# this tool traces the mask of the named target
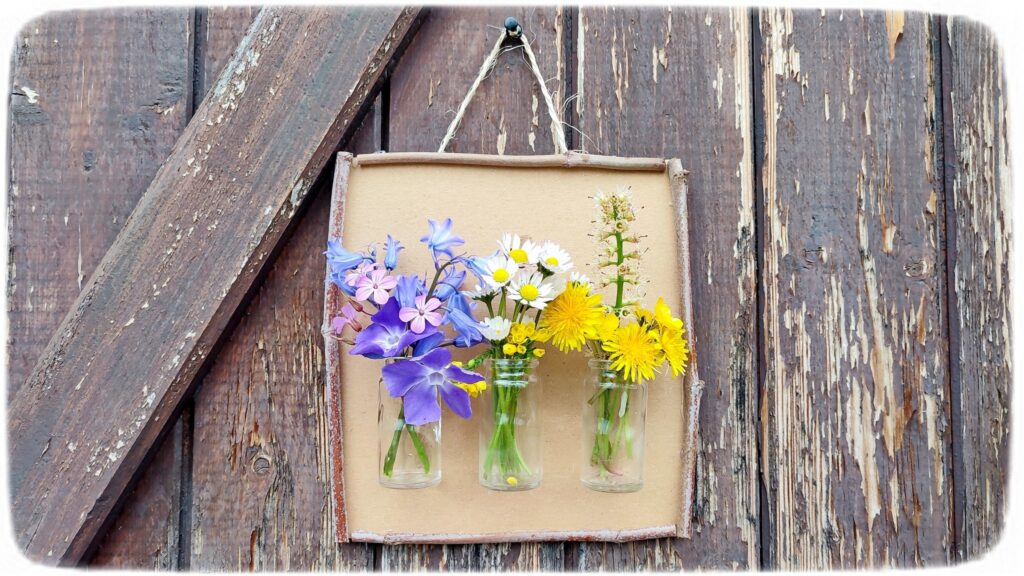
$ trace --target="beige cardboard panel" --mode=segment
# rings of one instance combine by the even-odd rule
[[[649,384],[645,488],[633,494],[606,494],[587,490],[578,480],[584,456],[580,428],[587,360],[581,353],[564,355],[551,348],[540,364],[544,398],[540,409],[544,432],[544,482],[533,491],[503,493],[486,490],[477,483],[478,421],[465,421],[446,410],[443,419],[443,481],[436,487],[418,490],[391,490],[378,485],[377,394],[381,362],[341,354],[341,417],[343,422],[346,506],[351,534],[498,535],[519,532],[585,532],[633,530],[672,526],[678,522],[681,501],[684,442],[683,380],[661,377]],[[349,179],[344,222],[344,245],[351,250],[382,242],[389,232],[408,248],[401,253],[399,273],[426,273],[434,270],[428,253],[418,239],[428,231],[427,219],[453,218],[455,232],[467,240],[465,250],[471,254],[492,254],[503,231],[514,232],[539,240],[550,239],[565,247],[580,270],[595,279],[594,258],[597,250],[590,237],[594,212],[592,196],[599,191],[631,186],[639,211],[636,226],[645,233],[646,306],[651,306],[660,294],[679,312],[680,292],[674,208],[666,173],[612,171],[589,168],[507,168],[426,164],[385,166],[353,166]]]

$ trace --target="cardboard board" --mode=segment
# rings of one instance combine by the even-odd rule
[[[378,383],[382,362],[347,355],[348,346],[327,337],[328,397],[332,410],[332,453],[338,540],[377,542],[472,542],[576,539],[623,540],[688,534],[692,488],[695,421],[700,385],[694,366],[682,379],[663,375],[649,383],[644,489],[628,494],[599,493],[585,488],[578,479],[584,460],[581,425],[587,359],[582,353],[562,354],[550,346],[538,372],[544,389],[540,410],[544,437],[544,481],[538,489],[521,492],[495,492],[478,485],[478,420],[463,420],[446,410],[443,416],[443,480],[438,486],[416,490],[392,490],[378,484]],[[590,236],[596,192],[630,186],[638,212],[636,228],[646,235],[643,272],[650,281],[644,302],[650,306],[660,294],[680,312],[690,328],[690,318],[684,172],[677,161],[603,158],[575,154],[538,157],[504,157],[448,154],[382,154],[355,158],[340,154],[333,201],[331,238],[341,236],[347,249],[361,249],[372,243],[381,245],[388,232],[404,244],[398,272],[426,274],[434,269],[428,252],[418,239],[428,231],[427,219],[453,218],[455,232],[466,239],[467,254],[492,254],[502,233],[511,231],[536,240],[552,239],[568,251],[579,270],[594,278],[596,247]],[[328,280],[325,327],[343,299]],[[455,352],[463,361],[483,350]]]

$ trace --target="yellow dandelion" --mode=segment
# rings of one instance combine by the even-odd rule
[[[681,319],[673,317],[670,308],[665,302],[663,298],[659,297],[654,310],[654,317],[656,322],[663,328],[669,328],[677,331],[682,330],[683,324]]]
[[[586,336],[590,339],[595,339],[604,342],[610,340],[614,337],[615,333],[619,326],[619,318],[615,314],[605,313],[595,324],[592,328],[593,333]]]
[[[659,346],[652,334],[636,323],[630,323],[617,329],[611,339],[603,341],[603,350],[609,353],[609,358],[612,362],[611,368],[622,373],[626,380],[633,382],[652,379],[654,375],[654,370],[662,360]]]
[[[588,335],[593,335],[595,325],[601,320],[603,313],[600,294],[589,294],[589,286],[568,282],[563,292],[550,303],[545,311],[540,324],[541,329],[550,334],[552,343],[562,352],[581,350],[586,341]]]
[[[658,335],[658,343],[666,360],[671,368],[673,376],[678,376],[684,373],[687,367],[689,359],[689,350],[687,341],[682,330],[674,330],[670,328],[662,328]]]
[[[643,324],[650,324],[654,322],[655,316],[654,312],[647,309],[642,308],[638,308],[635,310],[635,314],[638,320]]]

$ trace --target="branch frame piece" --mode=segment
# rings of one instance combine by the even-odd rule
[[[699,410],[703,390],[694,353],[690,367],[681,379],[660,378],[650,383],[647,484],[635,494],[606,494],[589,491],[579,483],[579,389],[574,385],[548,381],[542,411],[559,411],[545,417],[545,480],[540,488],[528,492],[502,493],[482,489],[476,481],[477,421],[467,422],[445,413],[444,478],[439,486],[418,490],[391,490],[377,486],[376,404],[379,363],[348,356],[344,345],[331,334],[331,318],[340,309],[343,296],[330,280],[330,269],[325,266],[324,337],[332,505],[338,542],[443,544],[542,541],[622,541],[690,536]],[[495,194],[551,199],[555,190],[574,190],[545,216],[529,208],[517,217],[539,222],[535,231],[563,244],[559,231],[579,242],[578,220],[589,226],[592,213],[580,213],[599,182],[643,182],[645,205],[637,224],[658,225],[650,234],[653,293],[674,293],[694,351],[687,198],[687,173],[678,159],[622,158],[572,153],[542,156],[506,156],[436,153],[381,153],[356,157],[344,152],[338,155],[333,186],[328,238],[341,238],[349,249],[357,249],[386,231],[399,232],[408,248],[402,257],[423,251],[416,241],[428,218],[452,216],[471,253],[483,253],[484,247],[470,245],[478,236],[489,242],[505,231],[518,231],[525,223],[496,220],[482,230],[473,200],[449,202],[444,215],[431,211],[429,199],[443,193],[488,194],[477,199],[495,200]],[[554,374],[574,374],[583,368],[580,361],[554,354],[544,359]],[[554,179],[549,190],[521,191],[546,178]],[[592,259],[589,251],[571,250],[578,266]],[[549,213],[559,208],[572,209],[572,219]],[[375,217],[368,204],[389,206]],[[659,262],[671,261],[674,254],[674,266],[657,266]]]

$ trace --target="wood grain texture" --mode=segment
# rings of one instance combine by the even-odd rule
[[[1002,535],[1006,508],[1012,375],[1010,361],[1010,287],[1009,268],[1011,237],[1010,214],[1011,187],[1007,127],[1007,102],[1002,53],[993,33],[981,24],[950,17],[943,32],[943,89],[948,105],[944,110],[949,234],[953,260],[949,274],[954,290],[950,303],[954,384],[952,401],[957,404],[954,438],[957,467],[954,473],[957,496],[961,501],[956,520],[959,557],[975,559],[994,546]]]
[[[879,12],[760,11],[761,117],[764,135],[760,182],[763,189],[763,307],[764,377],[761,413],[763,460],[771,538],[767,545],[770,565],[784,569],[817,569],[942,564],[951,558],[951,508],[945,294],[942,243],[943,209],[936,134],[936,79],[931,18],[917,13],[896,19]],[[895,21],[904,23],[898,35],[886,29]]]
[[[9,246],[8,315],[11,329],[8,344],[8,400],[22,386],[49,340],[111,244],[188,121],[191,92],[191,18],[189,10],[126,10],[53,13],[25,25],[18,35],[12,61],[10,116]]]
[[[196,394],[196,441],[192,472],[193,503],[186,513],[191,517],[190,554],[192,568],[207,571],[246,570],[364,570],[372,567],[373,549],[366,545],[336,546],[330,505],[326,431],[327,407],[323,404],[324,360],[318,324],[323,286],[321,245],[326,234],[329,190],[315,191],[316,197],[238,325],[234,330]],[[208,65],[216,65],[217,55],[243,35],[253,14],[247,9],[210,10],[204,16],[209,45],[201,51]],[[372,153],[379,147],[379,103],[365,115],[349,149]]]
[[[139,480],[127,497],[124,505],[103,535],[95,553],[88,560],[88,565],[95,568],[149,570],[178,570],[183,568],[181,551],[182,537],[181,517],[182,473],[184,465],[182,448],[187,445],[191,429],[180,419],[172,431],[164,440],[151,461],[146,464]]]
[[[329,496],[330,484],[324,381],[324,361],[320,329],[323,287],[323,249],[329,204],[329,189],[317,190],[315,199],[219,355],[196,395],[195,448],[193,459],[192,568],[205,571],[284,570],[364,570],[372,567],[372,549],[365,545],[336,546]]]
[[[415,24],[419,9],[376,10],[268,9],[261,12],[214,89],[214,97],[205,100],[83,292],[26,384],[11,403],[12,487],[17,538],[30,557],[53,562],[76,562],[90,547],[142,461],[180,405],[209,354],[299,209],[339,141],[356,128],[351,124],[368,103],[371,91]],[[281,82],[281,68],[310,71]],[[294,107],[299,97],[317,102],[318,106]],[[98,419],[89,406],[105,408],[110,416]],[[334,56],[344,47],[350,57],[340,61]],[[110,382],[125,384],[114,395]]]
[[[197,104],[208,95],[215,82],[230,60],[233,53],[259,11],[259,7],[231,6],[222,7],[204,7],[196,8],[195,17],[196,38],[194,60],[194,95]]]
[[[491,7],[470,10],[438,7],[432,10],[421,31],[397,66],[391,81],[392,112],[389,118],[389,134],[399,139],[390,141],[390,149],[397,151],[435,151],[479,69],[493,45],[507,16],[516,16],[529,38],[541,71],[545,75],[556,107],[561,108],[564,73],[562,65],[564,34],[562,12],[554,8],[513,8]],[[552,154],[554,149],[542,96],[519,44],[507,44],[494,69],[481,85],[467,109],[459,130],[447,151],[483,154]]]
[[[188,10],[132,10],[52,13],[28,24],[21,31],[15,53],[12,81],[10,215],[9,353],[8,398],[13,398],[51,335],[123,224],[191,115],[191,84],[192,12]],[[91,563],[102,566],[172,569],[177,566],[178,516],[181,471],[180,428],[176,429],[161,445],[127,500],[124,510],[112,524]]]
[[[757,410],[755,253],[750,70],[750,18],[747,10],[581,8],[579,15],[575,58],[580,137],[576,138],[587,152],[625,156],[679,157],[689,176],[691,266],[695,306],[696,359],[706,384],[701,410],[692,540],[671,539],[625,544],[567,544],[567,568],[582,570],[678,570],[682,568],[758,568]]]
[[[556,106],[561,107],[565,74],[563,65],[564,19],[561,10],[554,8],[512,8],[490,7],[471,10],[435,7],[392,74],[388,131],[389,151],[435,152],[458,106],[495,40],[506,16],[517,16],[528,35],[540,68],[546,77]],[[489,154],[551,154],[555,150],[545,120],[542,97],[522,54],[518,50],[503,54],[489,77],[482,83],[467,110],[459,131],[449,147],[450,152]],[[522,569],[559,570],[563,567],[561,543],[522,543],[510,544],[384,546],[379,548],[377,567],[383,570],[505,570]],[[436,39],[445,36],[458,39],[459,47],[456,51]]]
[[[182,515],[182,506],[190,512],[191,486],[192,407],[176,422],[174,432],[164,441],[159,453],[143,470],[141,479],[128,497],[89,564],[94,566],[143,569],[154,568],[184,570],[190,567],[190,518]],[[197,8],[188,14],[190,28],[194,28],[189,37],[183,39],[192,49],[191,60],[192,82],[188,89],[194,105],[206,97],[213,83],[226,65],[239,41],[243,38],[258,9],[246,7],[225,7],[221,8]],[[154,503],[169,503],[170,510],[154,510]]]

